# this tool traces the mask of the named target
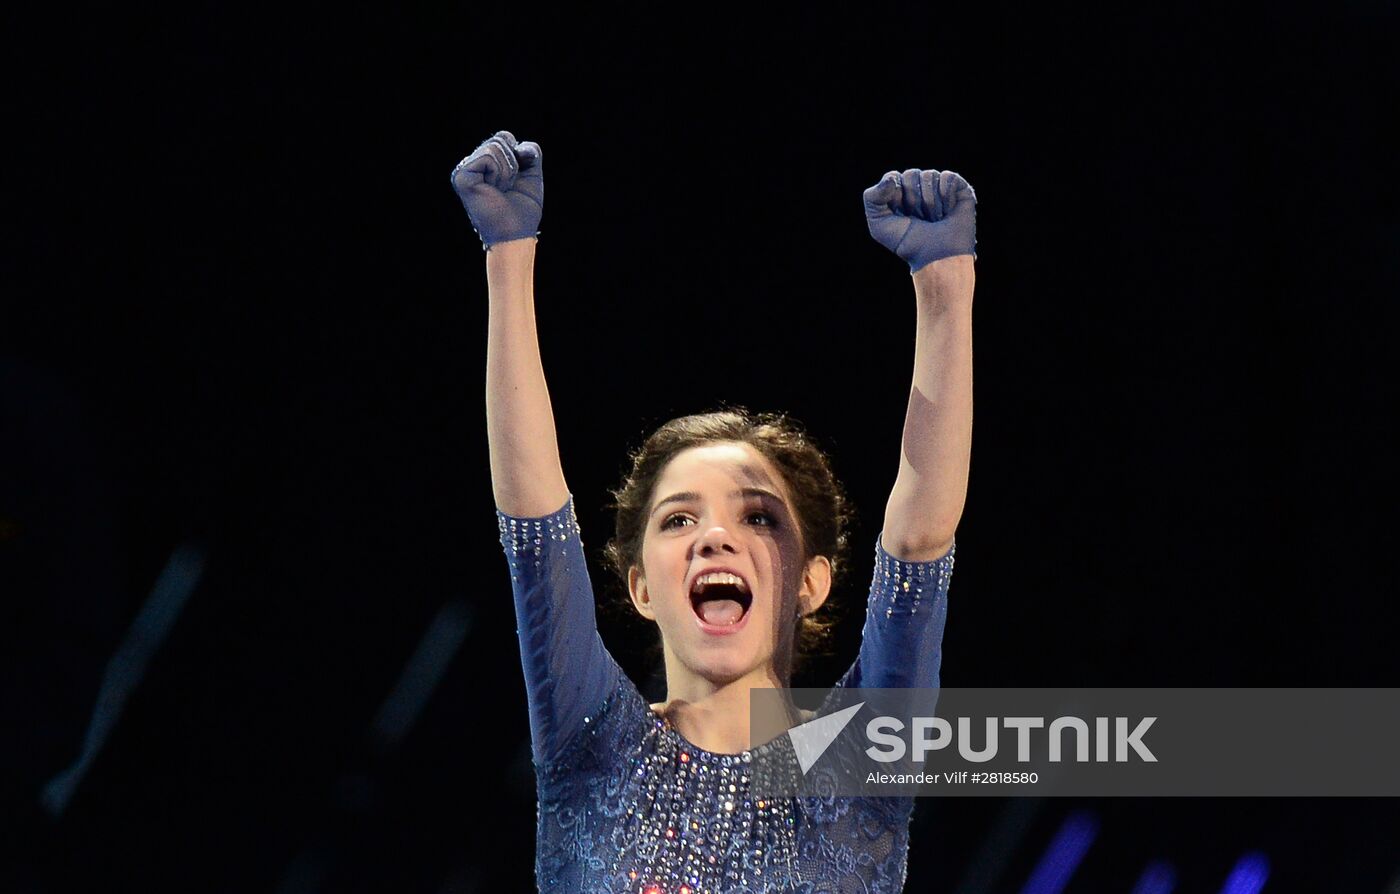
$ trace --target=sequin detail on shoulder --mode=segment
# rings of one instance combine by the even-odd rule
[[[948,589],[954,565],[955,544],[942,558],[926,562],[911,562],[898,559],[884,549],[881,538],[877,537],[875,552],[875,565],[870,610],[883,610],[886,616],[916,614]]]
[[[572,537],[581,537],[581,531],[575,512],[573,497],[571,493],[564,506],[549,515],[538,517],[518,517],[505,514],[500,509],[496,509],[500,543],[506,551],[514,581],[522,570],[524,561],[532,561],[535,571],[540,567],[540,554],[544,539],[563,542]]]

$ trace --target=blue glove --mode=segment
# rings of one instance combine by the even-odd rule
[[[874,186],[864,191],[864,204],[868,227],[873,238],[910,264],[911,273],[936,260],[963,254],[972,254],[975,260],[975,192],[963,177],[952,171],[923,170],[911,168],[901,173],[891,170]]]
[[[486,250],[493,244],[537,235],[543,200],[542,158],[539,144],[532,142],[518,143],[509,131],[499,131],[480,145],[452,171],[452,184]]]

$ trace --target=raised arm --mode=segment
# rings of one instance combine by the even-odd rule
[[[530,720],[532,751],[537,768],[557,770],[574,741],[625,677],[603,644],[596,626],[594,595],[573,502],[562,473],[551,404],[542,368],[533,305],[533,264],[543,195],[540,147],[532,142],[520,143],[503,130],[482,144],[453,171],[453,184],[485,246],[489,302],[486,386],[490,462],[500,540],[509,564]],[[541,787],[542,800],[555,796]]]
[[[975,194],[968,182],[952,171],[908,169],[902,173],[891,171],[864,195],[867,220],[872,236],[910,264],[917,310],[913,379],[906,411],[898,474],[887,505],[882,536],[885,548],[899,559],[916,562],[938,559],[950,551],[966,499],[970,460],[972,417],[972,302],[975,280]]]
[[[453,171],[453,184],[485,246],[489,307],[486,382],[487,429],[493,492],[497,508],[511,516],[541,517],[561,509],[569,495],[560,460],[555,425],[539,349],[534,308],[534,265],[537,229],[543,208],[542,157],[538,143],[518,143],[508,131],[500,131],[481,145]]]

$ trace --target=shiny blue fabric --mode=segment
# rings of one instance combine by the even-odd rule
[[[807,797],[772,803],[747,797],[750,760],[771,743],[737,755],[716,754],[694,746],[655,713],[609,653],[597,631],[593,591],[571,496],[562,508],[547,516],[522,519],[497,511],[500,540],[510,565],[527,697],[538,798],[536,874],[540,891],[594,894],[736,894],[740,892],[901,892],[905,883],[912,798]],[[953,549],[938,561],[906,563],[886,553],[878,536],[860,654],[836,685],[851,687],[937,687]]]

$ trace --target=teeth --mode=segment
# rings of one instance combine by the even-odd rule
[[[698,577],[691,592],[701,592],[705,586],[712,584],[724,584],[735,585],[743,592],[748,593],[747,587],[741,578],[736,575],[725,572],[712,572]]]

